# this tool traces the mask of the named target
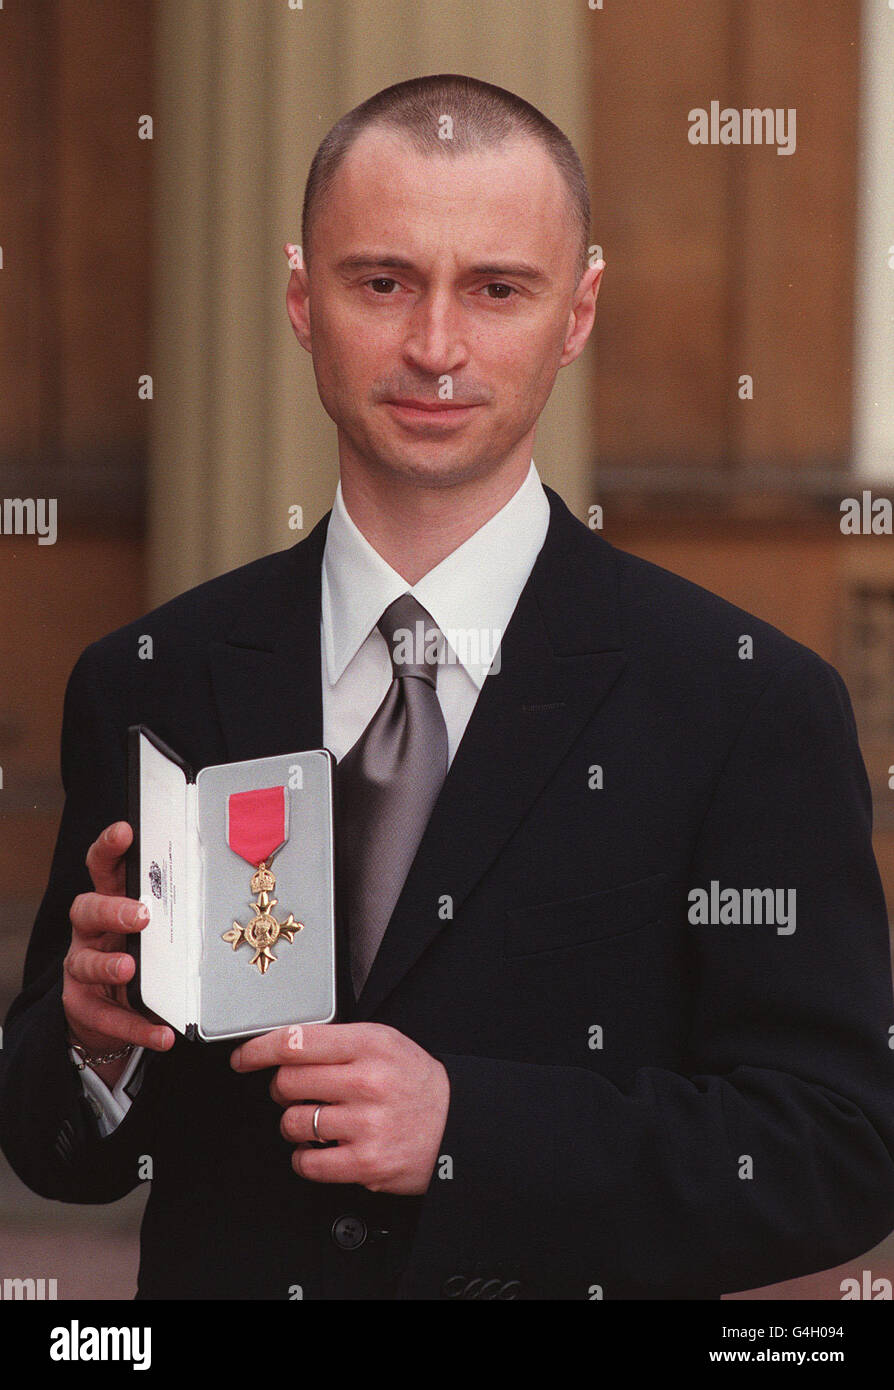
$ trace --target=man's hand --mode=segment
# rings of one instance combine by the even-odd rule
[[[65,959],[62,1001],[71,1036],[95,1054],[118,1050],[126,1042],[160,1051],[169,1049],[174,1043],[173,1029],[153,1024],[127,1004],[125,985],[133,976],[137,964],[125,950],[126,934],[143,930],[150,917],[144,905],[124,896],[125,884],[124,855],[134,836],[127,822],[114,822],[91,846],[85,859],[96,892],[79,895],[71,906],[72,941]],[[106,1084],[113,1085],[128,1064],[126,1059],[94,1068]]]
[[[405,1195],[424,1194],[431,1180],[447,1118],[450,1091],[448,1075],[442,1064],[397,1030],[375,1023],[290,1026],[249,1040],[234,1052],[230,1061],[238,1072],[277,1067],[270,1086],[271,1097],[284,1108],[280,1127],[283,1138],[296,1144],[291,1165],[303,1177],[317,1182],[356,1183],[373,1190]],[[312,1122],[315,1106],[323,1101],[317,1128],[323,1141],[338,1140],[338,1147],[319,1150],[308,1146],[314,1139]]]

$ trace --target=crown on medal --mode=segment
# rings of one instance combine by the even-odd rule
[[[275,887],[275,876],[263,861],[258,867],[251,880],[251,892],[257,894],[264,892],[271,892]]]

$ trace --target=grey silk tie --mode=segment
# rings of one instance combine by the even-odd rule
[[[377,624],[391,652],[393,679],[384,699],[363,733],[338,764],[340,888],[344,904],[350,945],[351,973],[356,997],[360,995],[447,771],[447,730],[436,691],[438,653],[443,649],[443,636],[431,616],[409,592],[390,603]]]

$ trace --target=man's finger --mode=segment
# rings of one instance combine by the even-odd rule
[[[326,1104],[346,1100],[357,1094],[358,1086],[356,1070],[348,1064],[321,1064],[286,1064],[275,1072],[270,1084],[270,1095],[277,1104],[290,1105],[302,1100],[315,1100]]]
[[[132,956],[105,952],[89,948],[76,948],[71,951],[66,959],[66,968],[70,978],[84,984],[107,984],[116,985],[128,981],[133,975],[135,968],[135,962]]]
[[[110,933],[116,934],[141,931],[149,921],[149,909],[137,900],[121,897],[114,897],[95,892],[82,894],[74,899],[70,912],[70,918],[73,928],[83,936],[94,936]]]
[[[123,856],[132,843],[134,833],[126,821],[118,821],[109,826],[90,847],[86,856],[86,864],[96,891],[105,894],[123,894],[125,886],[125,871]]]
[[[285,1110],[280,1122],[280,1131],[284,1139],[294,1144],[338,1141],[343,1143],[352,1139],[357,1123],[352,1124],[350,1108],[345,1105],[321,1104],[317,1121],[318,1137],[313,1128],[313,1118],[317,1107],[312,1104],[291,1106]]]
[[[291,1025],[251,1039],[235,1050],[231,1057],[231,1064],[237,1071],[252,1071],[267,1067],[303,1063],[341,1063],[353,1060],[369,1045],[369,1025],[359,1024],[325,1024]]]
[[[293,1152],[291,1161],[294,1171],[307,1180],[323,1183],[361,1183],[361,1168],[357,1158],[355,1145],[345,1144],[337,1147],[323,1149],[311,1148],[296,1148]]]
[[[70,1022],[74,1033],[78,1037],[80,1028],[127,1043],[149,1048],[155,1051],[167,1051],[174,1043],[174,1034],[172,1029],[153,1024],[132,1010],[104,1001],[97,997],[89,996],[79,1003],[76,1016]]]

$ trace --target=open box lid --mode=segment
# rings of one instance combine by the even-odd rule
[[[128,896],[141,900],[150,911],[150,925],[130,938],[130,947],[138,968],[127,990],[131,1004],[152,1011],[183,1034],[194,1035],[196,1019],[194,942],[188,924],[195,919],[197,893],[195,839],[195,776],[188,764],[145,726],[129,728],[128,812],[134,832],[133,853],[128,855],[126,870]]]

